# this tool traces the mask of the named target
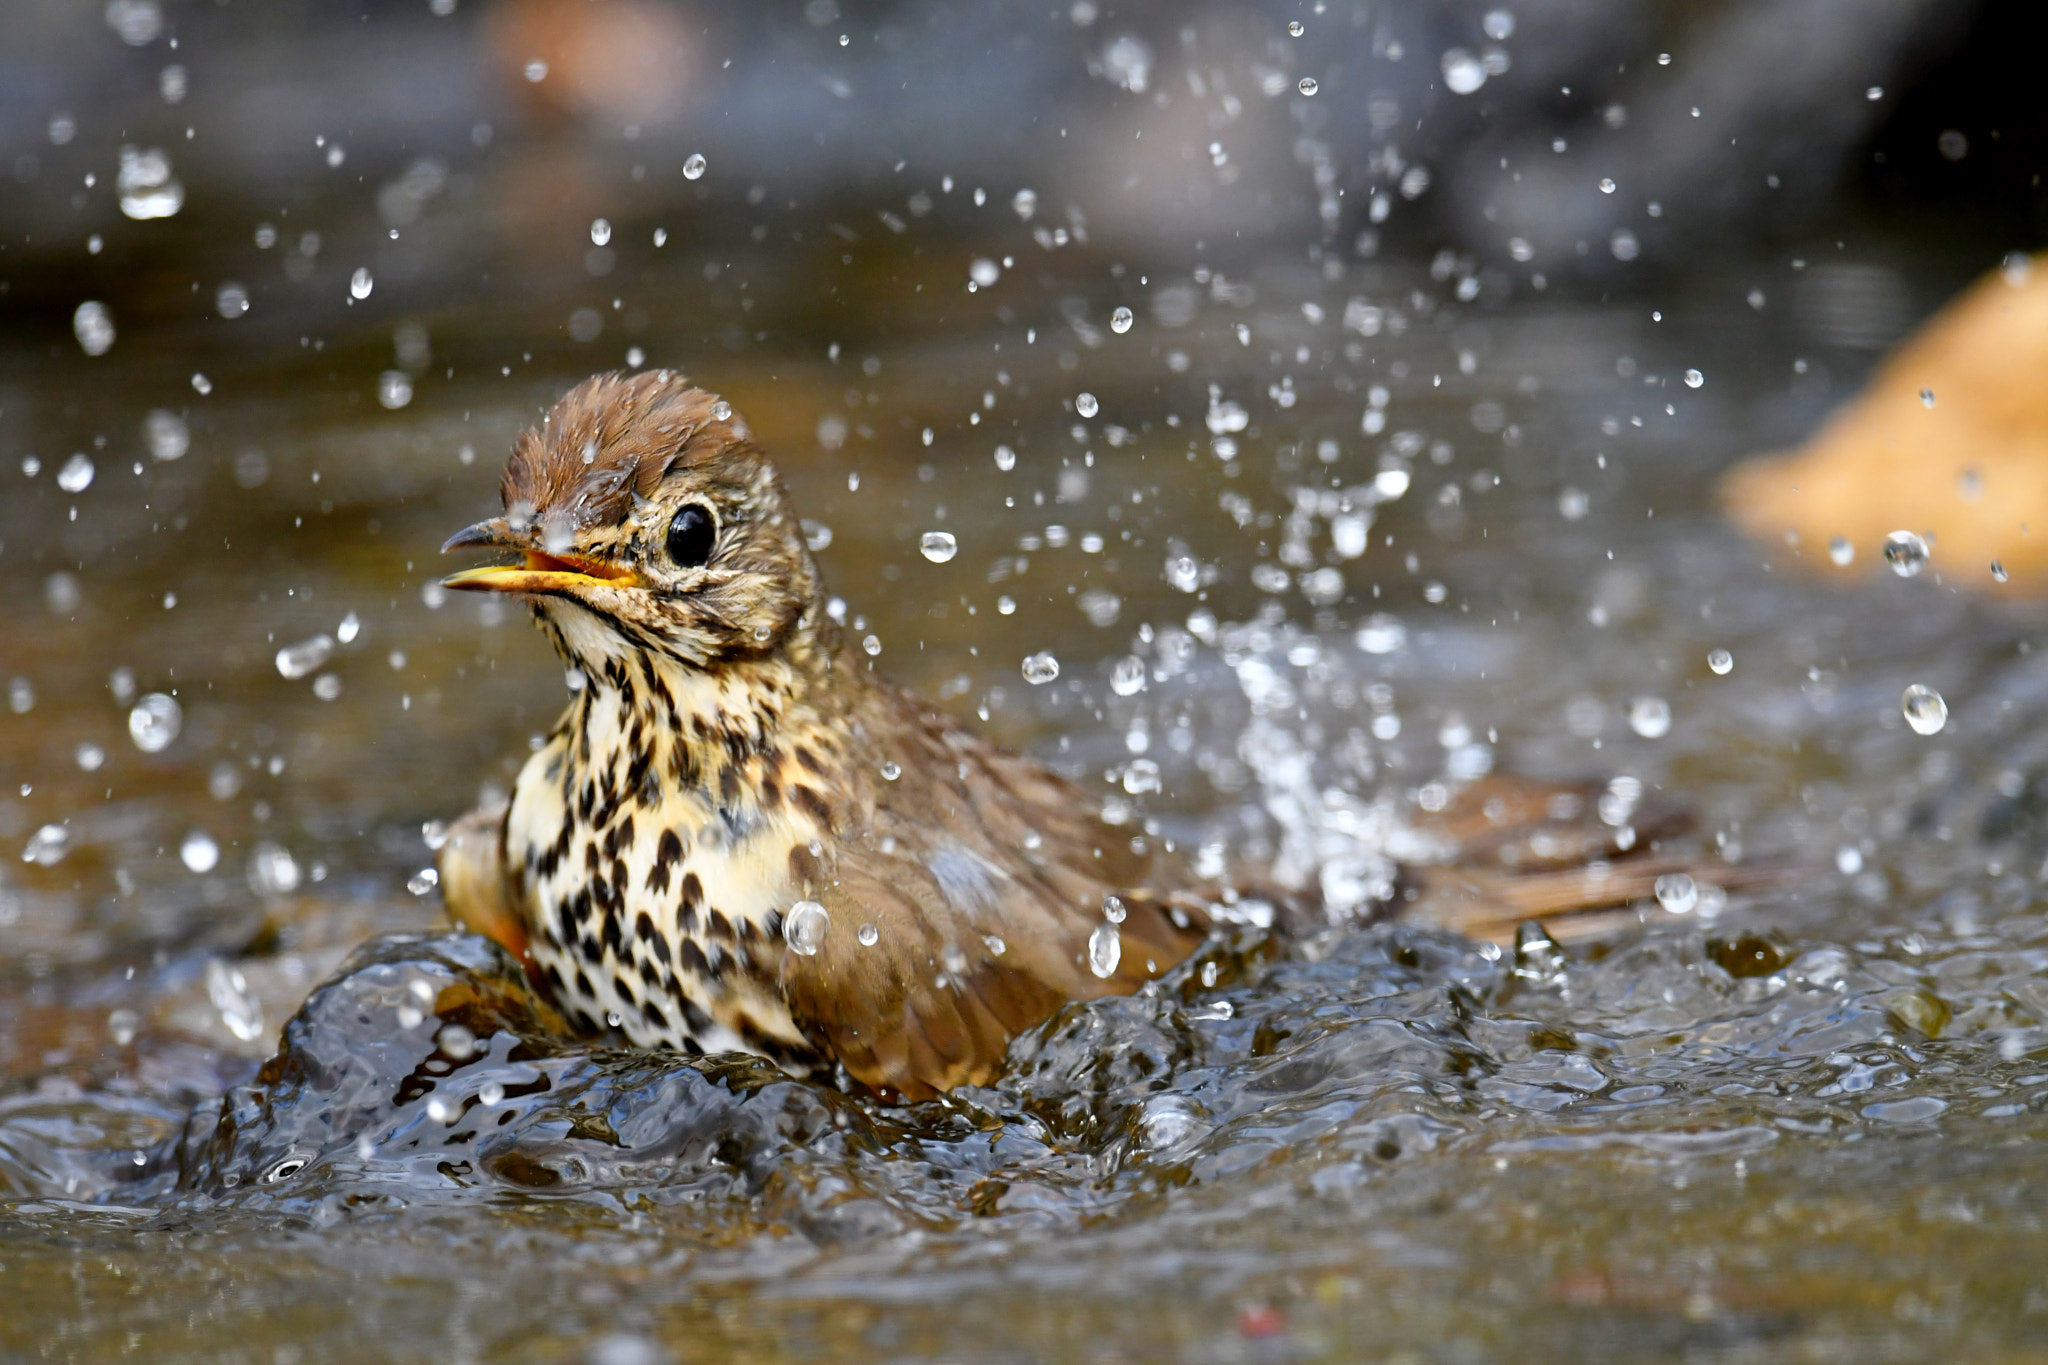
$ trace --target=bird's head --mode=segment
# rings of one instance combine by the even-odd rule
[[[442,548],[500,548],[520,552],[522,562],[467,570],[446,579],[447,587],[525,595],[565,656],[595,678],[609,663],[637,653],[662,653],[699,668],[775,652],[822,630],[821,582],[779,478],[730,405],[667,370],[628,377],[610,373],[588,379],[558,401],[541,425],[519,436],[501,482],[505,513],[457,532]]]

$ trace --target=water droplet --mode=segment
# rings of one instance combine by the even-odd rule
[[[1688,388],[1699,389],[1704,383],[1704,375],[1700,370],[1688,368],[1684,373],[1684,382]]]
[[[1464,49],[1454,47],[1443,54],[1441,64],[1446,86],[1454,94],[1464,95],[1476,92],[1485,82],[1488,74],[1482,61]]]
[[[1305,27],[1300,20],[1290,20],[1286,27],[1290,36],[1301,37],[1305,31]]]
[[[1898,577],[1911,577],[1920,573],[1928,562],[1930,551],[1926,540],[1914,532],[1901,530],[1891,533],[1886,539],[1883,550],[1884,557]]]
[[[957,555],[957,542],[953,533],[942,531],[929,531],[922,534],[919,545],[920,551],[927,560],[934,563],[946,563]]]
[[[1313,77],[1302,77],[1297,86],[1300,93],[1306,97],[1312,97],[1318,93],[1319,83]]]
[[[105,764],[106,752],[102,746],[88,741],[82,741],[74,748],[74,760],[80,769],[87,772],[96,771]]]
[[[74,494],[82,492],[93,482],[96,470],[93,462],[84,452],[76,452],[57,471],[56,480],[62,491]]]
[[[189,429],[183,417],[166,409],[158,408],[148,413],[143,422],[144,440],[153,458],[159,461],[174,461],[187,454],[190,444]]]
[[[1675,914],[1691,913],[1699,901],[1699,892],[1693,877],[1683,873],[1668,873],[1657,878],[1654,887],[1655,896],[1661,906],[1668,912]]]
[[[1999,560],[1993,559],[1990,564],[1990,574],[1996,582],[2003,583],[2007,582],[2009,578],[2008,572]]]
[[[523,68],[524,78],[531,83],[539,83],[545,79],[549,71],[549,64],[544,60],[536,58],[528,61]]]
[[[350,281],[349,290],[352,297],[360,301],[369,297],[374,287],[374,280],[369,268],[359,268],[354,271]]]
[[[1106,923],[1097,927],[1090,936],[1087,946],[1088,964],[1093,975],[1100,979],[1107,979],[1114,974],[1121,960],[1122,946],[1119,932],[1113,924]]]
[[[1936,734],[1945,727],[1948,717],[1948,707],[1939,693],[1933,689],[1919,684],[1907,686],[1902,696],[1902,710],[1907,723],[1918,734],[1925,736]]]
[[[856,934],[857,940],[861,946],[873,946],[879,941],[879,929],[872,923],[863,923],[858,928]]]
[[[1113,894],[1104,896],[1101,909],[1105,920],[1113,924],[1121,924],[1126,920],[1128,911],[1121,898]]]
[[[1835,863],[1839,872],[1845,876],[1852,876],[1862,871],[1865,859],[1860,849],[1853,845],[1843,845],[1836,850]]]
[[[1482,21],[1482,31],[1490,38],[1498,42],[1504,42],[1515,32],[1516,22],[1512,13],[1502,8],[1487,12]]]
[[[1144,689],[1147,679],[1147,668],[1143,659],[1133,655],[1126,655],[1113,666],[1110,679],[1112,690],[1116,695],[1128,697]]]
[[[132,1043],[139,1032],[141,1021],[140,1015],[136,1011],[124,1008],[111,1011],[107,1020],[109,1035],[117,1046],[125,1047]]]
[[[1006,445],[998,445],[994,452],[994,461],[999,470],[1008,472],[1015,468],[1017,458],[1013,449]]]
[[[409,878],[406,884],[408,891],[415,896],[425,896],[438,885],[438,870],[432,867],[422,869]]]
[[[74,334],[85,353],[90,356],[104,355],[111,347],[116,335],[111,313],[104,303],[89,301],[79,305],[74,314],[73,322]]]
[[[354,612],[348,612],[337,627],[336,636],[339,643],[348,644],[358,638],[361,628],[360,620]]]
[[[1846,567],[1855,559],[1855,551],[1851,542],[1845,536],[1837,535],[1830,539],[1828,552],[1831,562],[1837,566]]]
[[[150,693],[140,698],[130,712],[128,723],[132,740],[140,750],[150,753],[159,752],[168,747],[177,737],[182,727],[182,709],[176,698],[160,693]]]
[[[333,653],[336,643],[334,638],[323,633],[300,642],[279,649],[275,657],[275,664],[279,673],[287,679],[296,680],[307,676],[320,667]]]
[[[1920,393],[1920,399],[1924,407],[1932,409],[1935,405],[1936,400],[1934,391],[1930,388],[1921,388]]]
[[[120,207],[124,215],[134,220],[143,221],[175,216],[183,206],[185,195],[183,185],[172,176],[170,158],[161,148],[141,149],[129,146],[120,148],[116,185]]]
[[[1616,182],[1610,178],[1602,177],[1598,183],[1598,188],[1604,194],[1614,194],[1617,188]]]
[[[1652,696],[1640,696],[1631,701],[1628,713],[1628,722],[1632,730],[1641,737],[1653,739],[1660,738],[1670,731],[1672,720],[1670,706],[1664,699]]]
[[[1021,666],[1022,676],[1033,685],[1044,685],[1059,677],[1060,663],[1052,653],[1042,651],[1025,657]]]
[[[487,1081],[478,1088],[477,1097],[480,1105],[487,1108],[496,1106],[504,1101],[506,1092],[502,1084],[495,1081]]]
[[[592,222],[589,232],[591,242],[597,246],[604,246],[610,241],[612,234],[612,228],[608,220],[601,217]]]
[[[863,638],[862,645],[863,651],[871,657],[878,656],[882,650],[882,644],[877,635],[870,633]]]
[[[1111,330],[1115,333],[1121,335],[1129,332],[1134,324],[1134,315],[1131,309],[1126,306],[1119,305],[1112,312],[1110,322]]]
[[[218,865],[220,853],[218,843],[204,831],[194,829],[187,834],[180,845],[179,856],[184,865],[194,874],[203,874],[211,871]]]
[[[1082,418],[1091,418],[1098,414],[1099,405],[1095,396],[1088,392],[1082,392],[1075,397],[1075,410]]]
[[[378,381],[378,400],[381,406],[388,410],[395,410],[408,406],[414,395],[414,388],[411,376],[400,370],[388,370],[380,374]]]
[[[732,419],[734,411],[729,402],[719,398],[712,405],[710,411],[713,419],[722,422],[726,422]]]
[[[1037,198],[1036,192],[1028,188],[1017,190],[1011,201],[1011,207],[1023,221],[1029,221],[1035,213]]]
[[[901,776],[902,770],[899,764],[892,760],[885,760],[880,766],[879,770],[884,779],[888,781],[895,781]]]
[[[63,859],[70,847],[71,837],[67,828],[57,824],[45,824],[36,830],[27,841],[22,854],[23,861],[46,867],[53,866]]]
[[[984,257],[978,257],[971,262],[968,273],[972,282],[979,288],[985,289],[993,286],[1000,280],[1001,268],[994,260]]]
[[[803,900],[791,906],[783,925],[785,939],[790,949],[803,956],[814,956],[819,952],[830,924],[829,914],[823,906],[815,901]]]
[[[216,290],[216,309],[223,319],[232,320],[243,316],[249,311],[249,299],[246,287],[236,282],[225,282]]]
[[[1711,671],[1718,676],[1724,676],[1731,672],[1734,665],[1734,660],[1731,652],[1725,649],[1717,648],[1708,653],[1707,662]]]
[[[707,162],[702,153],[693,153],[685,161],[682,169],[685,179],[693,181],[701,178],[707,170]]]

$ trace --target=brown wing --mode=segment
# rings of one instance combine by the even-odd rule
[[[901,776],[867,787],[856,821],[831,852],[817,899],[831,915],[831,927],[816,955],[786,954],[781,981],[793,1019],[865,1085],[912,1100],[994,1075],[1014,1034],[1040,1023],[1067,1001],[1130,993],[1184,959],[1208,929],[1196,881],[1177,857],[1133,827],[1111,826],[1085,793],[1034,763],[1005,753],[902,698],[881,695],[875,705],[902,708],[892,715],[873,715],[857,733],[890,735]],[[1123,907],[1120,924],[1104,913],[1110,895]]]
[[[451,917],[464,926],[501,944],[524,964],[530,965],[525,920],[515,905],[505,857],[505,825],[509,802],[503,802],[469,812],[452,825],[436,859],[443,898]]]
[[[1660,846],[1665,839],[1683,833],[1690,822],[1684,812],[1652,803],[1629,811],[1621,827],[1599,819],[1600,783],[1555,784],[1497,774],[1467,786],[1441,811],[1417,821],[1412,831],[1436,851],[1434,862],[1406,868],[1398,913],[1404,919],[1434,923],[1472,937],[1511,943],[1520,924],[1539,919],[1558,940],[1587,938],[1638,922],[1638,908],[1654,899],[1656,880],[1669,873],[1685,873],[1729,890],[1756,885],[1781,875],[1771,868],[1719,867],[1706,872],[1697,858],[1677,855]]]

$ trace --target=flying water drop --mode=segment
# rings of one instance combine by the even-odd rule
[[[1897,575],[1903,578],[1917,576],[1925,567],[1931,554],[1927,541],[1916,533],[1906,530],[1892,532],[1886,539],[1883,551],[1886,560]]]
[[[1120,934],[1114,924],[1104,923],[1096,928],[1088,940],[1087,949],[1088,962],[1092,974],[1100,979],[1107,979],[1115,973],[1120,962],[1122,949]]]
[[[1114,665],[1111,675],[1111,687],[1117,696],[1129,697],[1142,690],[1146,684],[1147,670],[1144,660],[1134,655],[1126,655]]]
[[[1688,368],[1684,373],[1683,378],[1687,388],[1699,389],[1704,383],[1704,375],[1700,370]]]
[[[1854,545],[1844,536],[1836,535],[1830,539],[1828,552],[1831,562],[1839,567],[1845,567],[1852,563],[1855,557]]]
[[[44,824],[33,833],[24,848],[22,855],[23,861],[46,867],[52,866],[61,861],[69,850],[71,839],[69,830],[63,826],[55,824]]]
[[[1298,83],[1297,89],[1304,97],[1312,97],[1318,93],[1319,85],[1313,77],[1303,77]]]
[[[943,531],[929,531],[922,534],[919,545],[921,555],[934,564],[945,564],[956,556],[958,548],[956,538],[952,533]]]
[[[76,494],[84,491],[93,481],[96,472],[94,462],[82,451],[73,454],[57,472],[56,480],[60,488],[67,493]]]
[[[280,649],[275,656],[275,664],[278,671],[285,679],[295,680],[308,676],[321,666],[333,653],[336,643],[335,638],[322,633]]]
[[[151,411],[144,419],[143,428],[144,440],[153,458],[159,461],[174,461],[184,456],[190,448],[189,426],[181,416],[166,409],[159,408]]]
[[[1628,722],[1632,730],[1641,737],[1653,739],[1660,738],[1670,731],[1672,720],[1670,706],[1664,699],[1652,696],[1640,696],[1631,701],[1628,713]]]
[[[129,714],[129,731],[136,746],[144,752],[155,753],[167,748],[177,737],[182,727],[182,709],[177,699],[162,693],[150,693],[140,698]]]
[[[1092,393],[1082,392],[1075,397],[1075,410],[1082,418],[1091,418],[1097,415],[1099,408],[1098,400]]]
[[[1662,908],[1673,914],[1685,914],[1691,912],[1699,901],[1698,888],[1692,877],[1683,873],[1668,873],[1657,878],[1654,887],[1655,896]]]
[[[1060,671],[1059,661],[1052,653],[1041,651],[1025,657],[1021,666],[1022,676],[1032,685],[1042,685],[1057,679]]]
[[[1302,36],[1305,31],[1305,27],[1301,21],[1297,20],[1292,20],[1286,25],[1289,36],[1298,37]]]
[[[701,178],[707,170],[707,162],[702,153],[692,153],[683,164],[682,171],[685,179],[693,181]]]
[[[1940,694],[1933,689],[1919,684],[1907,686],[1902,696],[1902,710],[1907,723],[1919,735],[1930,736],[1944,729],[1948,718],[1948,708]]]
[[[369,269],[364,267],[360,267],[354,271],[350,281],[349,290],[351,296],[358,301],[369,297],[374,287],[374,279]]]
[[[203,874],[211,871],[218,865],[220,853],[217,842],[204,831],[194,829],[186,835],[179,848],[179,856],[184,865],[194,874]]]
[[[873,946],[879,941],[879,929],[872,923],[863,923],[858,928],[856,934],[857,940],[861,946]]]
[[[89,301],[79,305],[74,313],[73,324],[74,334],[84,352],[89,356],[102,356],[112,347],[116,333],[110,311],[103,302]]]
[[[1113,310],[1110,321],[1111,330],[1115,333],[1120,335],[1130,332],[1134,322],[1134,315],[1131,308],[1120,305]]]
[[[2000,560],[1993,559],[1990,564],[1990,574],[1996,582],[2003,583],[2008,582],[2009,574]]]
[[[1717,648],[1709,652],[1707,659],[1710,670],[1718,676],[1726,676],[1734,667],[1734,660],[1731,651]]]

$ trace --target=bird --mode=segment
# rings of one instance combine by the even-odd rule
[[[1183,851],[1031,759],[1014,754],[892,684],[842,626],[779,474],[733,406],[672,370],[599,374],[575,386],[515,442],[501,481],[503,513],[456,532],[442,548],[513,551],[516,561],[456,572],[446,587],[522,597],[570,672],[573,696],[504,799],[454,821],[438,853],[439,882],[451,917],[502,944],[577,1028],[693,1055],[738,1052],[907,1103],[994,1078],[1013,1039],[1072,1002],[1131,993],[1169,973],[1220,927],[1319,919],[1313,891],[1199,877]],[[1555,915],[1626,905],[1665,864],[1652,859],[1618,876],[1607,861],[1631,848],[1614,829],[1574,840],[1556,834],[1593,803],[1593,790],[1490,782],[1462,790],[1441,828],[1492,857],[1492,865],[1410,869],[1390,893],[1427,918],[1482,934],[1537,911]]]

